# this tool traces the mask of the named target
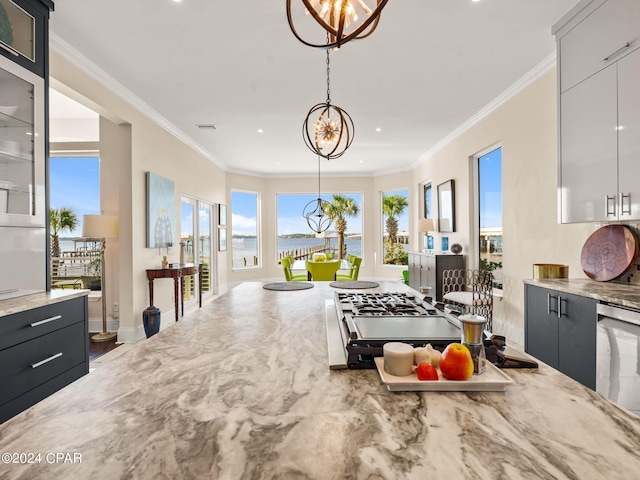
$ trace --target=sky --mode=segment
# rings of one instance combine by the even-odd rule
[[[502,227],[502,202],[501,147],[479,158],[480,199],[480,214],[481,228],[493,228]]]
[[[64,232],[59,235],[62,237],[82,237],[82,217],[86,214],[100,214],[99,157],[79,157],[63,158],[51,157],[50,162],[50,206],[54,208],[69,207],[73,208],[78,217],[78,227],[72,232]]]

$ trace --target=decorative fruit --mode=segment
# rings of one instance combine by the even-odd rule
[[[419,380],[438,380],[438,374],[435,368],[431,365],[427,363],[422,363],[417,366],[416,372]]]
[[[446,347],[442,354],[439,365],[441,372],[447,379],[454,380],[465,380],[471,377],[474,371],[474,366],[471,354],[467,347],[460,343],[452,343]]]
[[[429,351],[428,351],[426,347],[415,347],[414,350],[414,362],[417,366],[423,363],[427,364],[431,364],[431,355]]]
[[[425,348],[427,352],[428,352],[430,357],[430,362],[428,362],[434,366],[434,367],[438,367],[441,359],[441,353],[440,351],[433,348],[431,344],[427,344]]]

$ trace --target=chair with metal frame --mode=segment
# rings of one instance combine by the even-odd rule
[[[484,270],[453,269],[453,270],[443,270],[443,302],[463,312],[477,315],[485,317],[486,321],[486,330],[492,331],[493,293],[493,276],[491,272]]]

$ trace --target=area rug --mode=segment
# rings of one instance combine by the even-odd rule
[[[276,283],[271,283],[263,285],[263,288],[268,290],[283,291],[291,291],[309,289],[314,287],[313,283],[300,282],[278,282]]]
[[[367,281],[337,281],[335,282],[331,282],[330,286],[335,288],[350,289],[360,289],[375,288],[379,286],[379,284],[375,282]]]

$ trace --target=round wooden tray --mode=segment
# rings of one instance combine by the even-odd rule
[[[634,263],[638,254],[638,240],[632,231],[624,225],[607,225],[597,230],[588,238],[583,247],[581,255],[581,263],[583,270],[588,277],[598,281],[608,281],[626,273]]]

